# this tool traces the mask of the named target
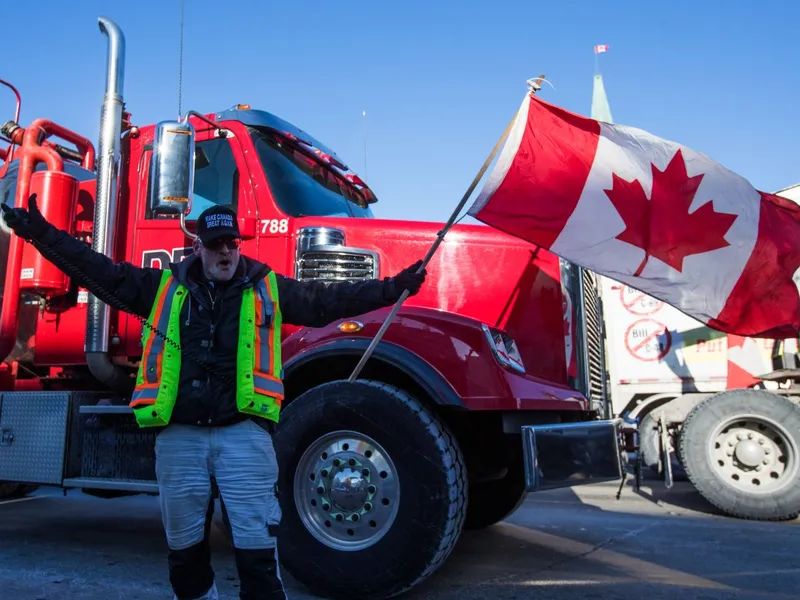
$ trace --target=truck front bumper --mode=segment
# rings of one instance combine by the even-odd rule
[[[521,427],[527,491],[532,492],[601,482],[618,481],[622,479],[627,455],[623,453],[620,437],[621,419],[612,420],[564,423],[545,425],[528,425]]]

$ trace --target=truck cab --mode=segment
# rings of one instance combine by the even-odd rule
[[[345,167],[333,152],[293,125],[269,113],[240,104],[228,110],[205,115],[224,126],[224,133],[199,119],[194,119],[196,131],[192,202],[186,214],[176,212],[173,206],[151,206],[151,169],[155,126],[143,127],[130,139],[129,160],[137,166],[126,185],[131,200],[126,208],[128,222],[133,224],[128,260],[137,265],[163,268],[170,262],[177,262],[191,252],[196,216],[211,205],[225,205],[236,211],[242,237],[242,253],[268,264],[277,272],[302,279],[363,280],[380,276],[373,251],[344,248],[341,233],[302,224],[305,220],[317,218],[343,220],[374,217],[370,205],[378,200],[365,184]],[[306,252],[321,246],[327,247],[316,266],[312,266]],[[333,252],[333,246],[342,246],[348,254]]]

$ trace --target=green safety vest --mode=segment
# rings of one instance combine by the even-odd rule
[[[265,418],[277,422],[284,394],[280,335],[282,319],[278,299],[277,279],[271,270],[267,277],[269,285],[262,278],[256,286],[244,289],[239,320],[239,334],[237,355],[236,402],[240,412]],[[143,326],[142,337],[143,352],[133,395],[129,404],[140,427],[168,426],[177,399],[182,353],[147,326]],[[180,346],[180,313],[189,291],[169,271],[165,269],[148,322]]]

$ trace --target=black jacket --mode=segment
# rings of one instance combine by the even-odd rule
[[[204,276],[199,257],[192,255],[179,263],[170,265],[173,274],[190,292],[181,312],[180,345],[194,352],[205,362],[235,381],[238,338],[238,321],[243,289],[256,283],[270,273],[271,267],[242,255],[236,274],[229,282],[210,284]],[[301,326],[321,327],[338,319],[356,316],[395,303],[400,296],[392,278],[355,283],[345,282],[328,283],[299,281],[276,273],[280,308],[284,323]],[[115,263],[107,257],[92,250],[89,245],[51,226],[45,234],[37,239],[37,247],[44,257],[63,269],[59,257],[90,277],[94,283],[75,277],[79,284],[95,293],[95,283],[127,305],[133,312],[145,318],[149,317],[163,271],[155,268],[139,268],[127,262]],[[249,418],[236,410],[235,388],[190,359],[184,357],[182,361],[178,397],[171,422],[201,425],[227,425]]]

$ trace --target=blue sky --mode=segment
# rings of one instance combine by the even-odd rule
[[[800,182],[800,122],[797,105],[800,45],[794,30],[800,16],[800,3],[706,0],[661,2],[609,1],[512,2],[507,0],[446,2],[410,0],[394,3],[355,0],[286,2],[244,0],[225,2],[186,1],[182,108],[210,112],[241,103],[268,110],[298,125],[336,150],[352,168],[363,175],[365,124],[361,111],[366,109],[367,179],[380,198],[375,215],[387,218],[446,220],[521,101],[527,79],[544,72],[557,89],[545,87],[542,98],[585,115],[590,110],[595,44],[610,44],[610,51],[599,58],[615,122],[637,126],[705,153],[745,177],[760,190],[773,191]],[[97,140],[107,46],[95,22],[100,14],[117,21],[126,36],[127,50],[124,96],[135,123],[139,125],[176,117],[180,0],[138,0],[134,2],[40,0],[36,2],[9,2],[2,8],[4,57],[0,63],[0,77],[14,83],[23,94],[22,124],[41,116],[52,119]],[[13,119],[13,95],[0,87],[0,120]]]

